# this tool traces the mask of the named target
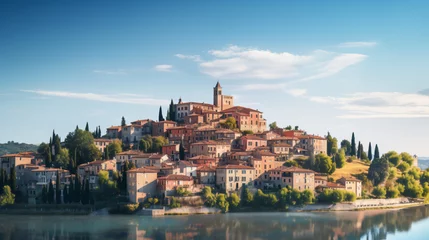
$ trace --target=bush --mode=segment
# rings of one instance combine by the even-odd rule
[[[176,190],[176,194],[179,196],[187,196],[191,195],[191,191],[190,193],[186,188],[181,187],[177,187]]]
[[[297,167],[300,165],[294,160],[287,160],[284,164],[284,166],[289,167]]]
[[[320,202],[333,203],[338,203],[344,201],[345,191],[339,190],[325,189],[319,196],[319,200]]]
[[[356,199],[357,198],[355,193],[351,192],[347,192],[349,191],[345,192],[344,200],[350,202],[354,202]]]
[[[232,210],[237,210],[239,208],[240,200],[239,196],[235,193],[233,193],[228,197],[228,201],[229,205],[230,206]]]
[[[226,198],[226,195],[224,194],[218,194],[216,198],[216,203],[217,207],[221,209],[223,213],[228,212],[229,208],[229,204]]]
[[[401,162],[397,167],[397,169],[398,169],[402,172],[404,173],[405,172],[410,168],[410,165],[409,164],[405,162]]]
[[[385,198],[386,196],[386,191],[384,187],[378,186],[380,187],[375,187],[372,192],[373,195],[377,198]]]
[[[133,214],[137,212],[138,209],[139,211],[139,204],[126,204],[124,205],[117,205],[116,208],[113,208],[109,209],[109,214]]]
[[[387,187],[386,194],[386,198],[396,198],[398,197],[400,193],[398,189],[395,187],[389,187],[388,189]]]
[[[170,208],[180,208],[181,206],[181,205],[177,200],[176,198],[172,197],[171,201]]]

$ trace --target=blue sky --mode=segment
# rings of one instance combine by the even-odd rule
[[[429,35],[427,11],[429,4],[424,1],[268,1],[131,1],[126,4],[112,1],[20,1],[1,1],[0,6],[0,142],[13,141],[33,143],[48,141],[53,128],[63,137],[77,125],[81,127],[88,121],[92,129],[99,125],[103,128],[119,124],[122,116],[128,121],[146,118],[156,119],[161,104],[165,111],[171,98],[175,100],[212,102],[212,88],[219,79],[226,93],[236,96],[236,103],[261,110],[268,122],[277,121],[279,126],[297,125],[311,133],[325,135],[328,131],[339,139],[349,139],[353,130],[366,147],[369,141],[380,146],[382,153],[391,149],[429,156],[428,140],[429,88],[427,65],[429,61]]]

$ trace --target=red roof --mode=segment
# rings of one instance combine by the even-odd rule
[[[306,173],[316,173],[313,170],[307,169],[296,167],[289,167],[281,166],[280,167],[270,170],[271,171],[291,172]]]
[[[133,169],[126,171],[129,173],[157,173],[158,171],[154,169],[144,168],[135,168],[137,169]]]
[[[215,161],[215,159],[209,156],[201,155],[200,155],[187,159],[190,160],[211,160]]]
[[[204,165],[204,166],[201,167],[197,169],[197,173],[198,171],[201,172],[214,172],[217,170],[213,167],[212,167]]]
[[[159,177],[158,180],[176,180],[189,181],[193,180],[193,177],[183,175],[171,174],[173,175],[169,175],[164,177]]]
[[[247,114],[249,114],[251,112],[256,112],[261,113],[260,111],[249,108],[244,107],[240,106],[236,106],[229,108],[225,110],[221,111],[222,113],[239,112],[243,112]]]
[[[228,164],[230,165],[218,166],[217,169],[245,169],[254,170],[254,168],[252,167],[241,165],[236,165]]]
[[[266,141],[266,140],[260,137],[253,135],[246,135],[241,137],[243,138],[241,139],[254,140],[262,140]]]

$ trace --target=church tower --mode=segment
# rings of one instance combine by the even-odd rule
[[[221,109],[222,109],[222,87],[220,85],[219,80],[214,88],[214,92],[213,95],[214,99],[214,103],[213,104],[217,107]]]

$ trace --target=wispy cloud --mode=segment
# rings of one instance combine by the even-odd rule
[[[239,87],[238,86],[238,90],[276,90],[283,89],[287,85],[283,83],[276,84],[272,84],[268,83],[269,84],[249,84],[243,85]]]
[[[112,95],[89,93],[80,93],[61,91],[32,90],[20,90],[23,92],[31,93],[43,96],[61,97],[66,98],[79,99],[93,101],[105,102],[120,103],[128,104],[149,105],[165,105],[169,103],[167,100],[158,99],[143,97],[124,96],[123,94],[117,95]]]
[[[172,65],[168,65],[164,64],[162,65],[157,65],[153,68],[157,71],[164,72],[171,72],[173,67]]]
[[[359,42],[346,42],[339,44],[339,46],[337,47],[344,48],[351,48],[368,47],[373,47],[377,45],[377,42],[368,42],[363,41]]]
[[[256,48],[247,48],[231,45],[226,48],[218,50],[212,50],[208,51],[209,55],[214,59],[199,62],[200,71],[204,74],[220,79],[272,80],[281,80],[283,83],[268,84],[264,83],[250,84],[243,86],[242,89],[252,90],[269,89],[274,89],[279,87],[284,87],[286,83],[296,81],[305,81],[328,77],[333,75],[352,65],[356,64],[364,60],[366,56],[361,54],[347,53],[338,53],[321,50],[316,50],[305,55],[300,55],[287,52],[276,52],[269,50],[263,50]],[[180,56],[185,59],[191,59],[190,57]]]
[[[109,75],[126,75],[127,73],[128,72],[122,69],[118,69],[120,70],[93,70],[93,73]]]
[[[298,96],[302,96],[306,95],[307,91],[307,89],[290,89],[286,90],[286,92],[293,96],[298,97]]]
[[[188,55],[180,54],[176,54],[175,56],[181,59],[186,59],[191,60],[196,62],[200,62],[202,61],[200,55]]]
[[[342,97],[309,97],[310,101],[326,104],[330,104],[345,112],[337,117],[342,118],[352,118],[356,119],[371,118],[416,118],[429,117],[429,96],[413,93],[389,92],[360,92],[357,93],[346,95]]]

